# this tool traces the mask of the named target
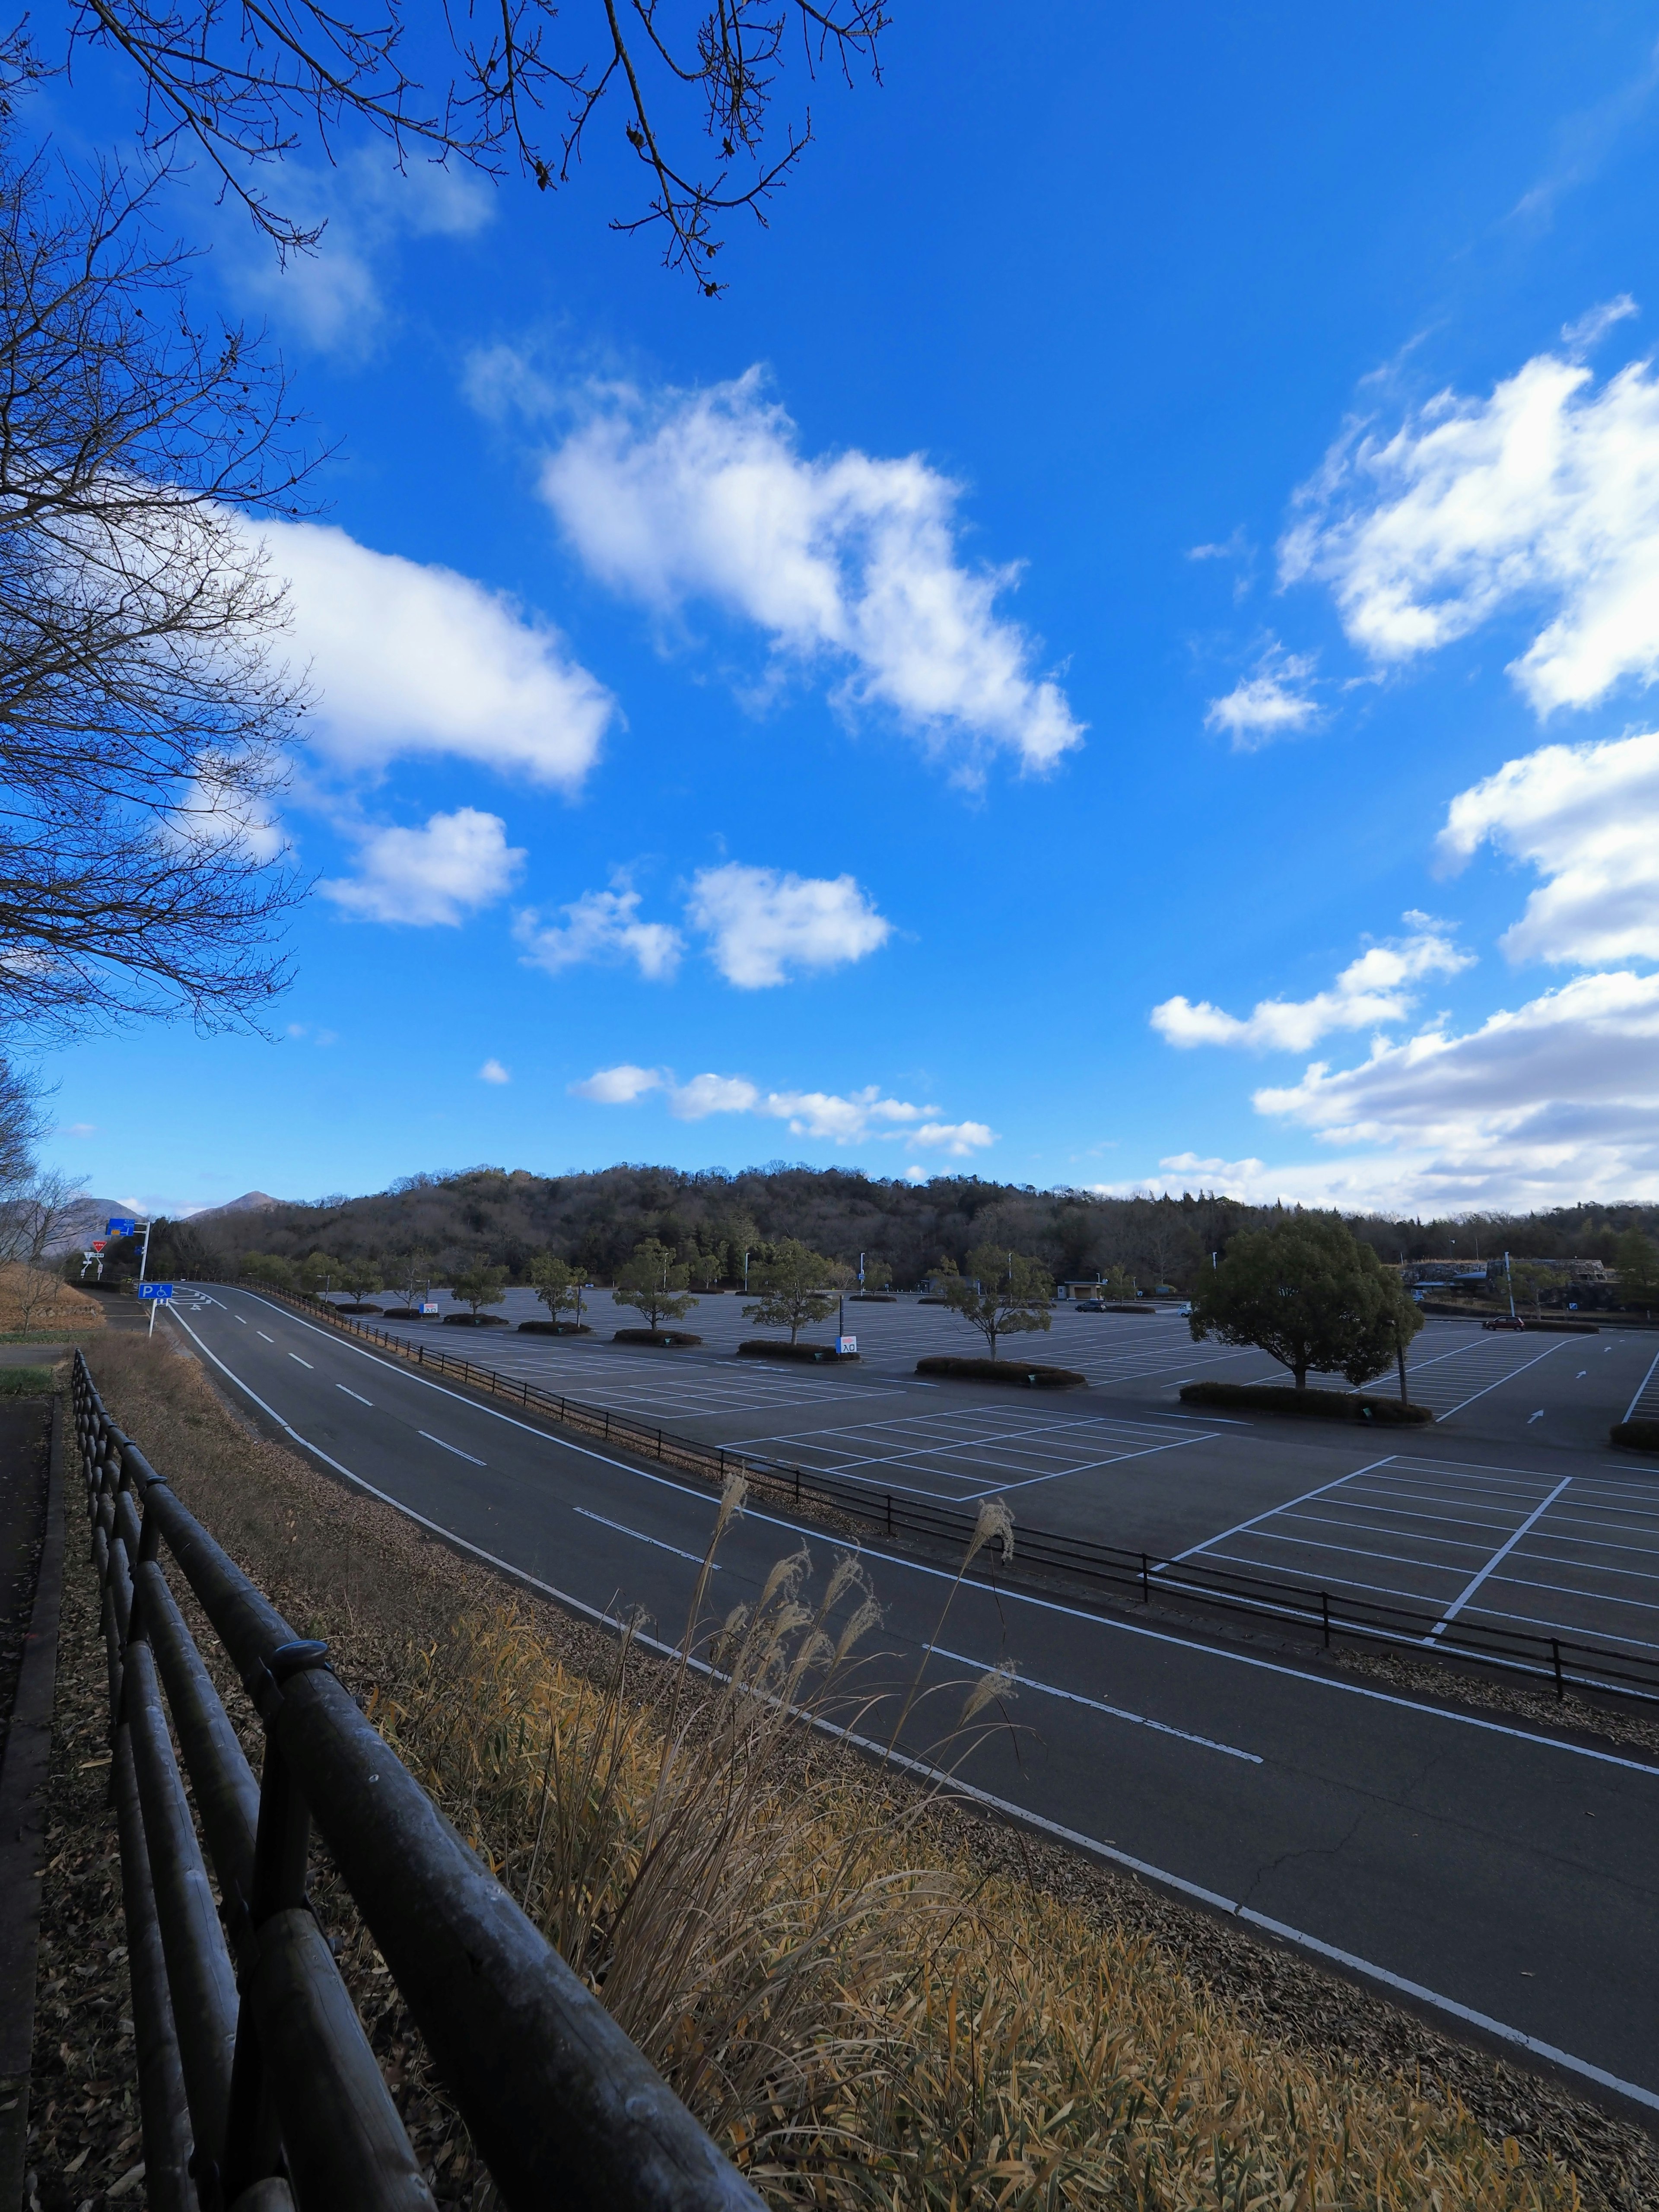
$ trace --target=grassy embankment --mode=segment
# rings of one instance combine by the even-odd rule
[[[783,1565],[753,1613],[726,1622],[724,1650],[737,1686],[713,1689],[693,1673],[524,1599],[231,1419],[198,1367],[135,1340],[107,1337],[89,1354],[112,1411],[302,1633],[326,1636],[342,1674],[450,1814],[775,2203],[885,2207],[1389,2208],[1548,2208],[1642,2203],[1656,2176],[1636,2135],[1393,2015],[1370,2052],[1363,2023],[1322,2048],[1318,1977],[1053,1852],[1046,1860],[788,1723],[771,1691],[833,1704],[875,1626],[862,1573],[848,1566],[828,1617],[799,1604],[798,1569]],[[347,1972],[447,2201],[488,2202],[459,2124],[445,2115],[366,1937],[346,1947]],[[1194,1968],[1186,1922],[1229,1960],[1216,1984]],[[994,1716],[1007,1686],[994,1680],[969,1691],[970,1726]],[[1370,2001],[1339,1990],[1331,2016],[1364,2023]],[[1460,2067],[1488,2118],[1484,2129],[1453,2087]],[[1279,2022],[1262,1993],[1292,1992]],[[325,1911],[345,1912],[325,1881]]]

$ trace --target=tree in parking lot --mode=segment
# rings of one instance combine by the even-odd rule
[[[556,1323],[562,1310],[574,1310],[575,1320],[580,1325],[586,1273],[550,1251],[537,1255],[531,1263],[530,1279],[538,1299],[546,1306],[550,1319]]]
[[[647,1238],[635,1244],[631,1258],[617,1273],[613,1295],[617,1303],[639,1311],[654,1333],[665,1322],[681,1320],[698,1301],[686,1294],[690,1271],[678,1261],[670,1248],[656,1238]]]
[[[822,1322],[836,1307],[838,1293],[837,1272],[830,1262],[798,1239],[784,1239],[774,1246],[767,1263],[755,1273],[761,1297],[744,1309],[744,1317],[763,1327],[788,1328],[791,1345],[796,1343],[801,1327]]]
[[[1218,1267],[1201,1280],[1193,1299],[1189,1323],[1192,1337],[1259,1348],[1291,1370],[1297,1389],[1305,1389],[1309,1369],[1340,1373],[1357,1389],[1397,1362],[1403,1400],[1406,1395],[1404,1351],[1422,1325],[1422,1316],[1395,1274],[1382,1268],[1371,1248],[1357,1241],[1344,1222],[1334,1216],[1297,1214],[1267,1229],[1236,1235]]]
[[[430,1254],[418,1248],[412,1248],[397,1258],[391,1277],[391,1286],[395,1289],[406,1306],[416,1305],[417,1294],[428,1285],[433,1263]]]
[[[975,1326],[987,1338],[991,1358],[996,1359],[999,1338],[1004,1334],[1049,1330],[1054,1285],[1047,1270],[1028,1255],[983,1243],[968,1252],[965,1271],[959,1271],[953,1261],[942,1261],[935,1274],[943,1304]]]
[[[453,1273],[450,1287],[456,1299],[468,1306],[476,1322],[483,1308],[501,1304],[504,1301],[507,1272],[503,1268],[478,1265]]]
[[[340,1279],[356,1302],[361,1303],[372,1292],[382,1288],[382,1278],[379,1267],[365,1255],[353,1255],[341,1261],[338,1269]]]

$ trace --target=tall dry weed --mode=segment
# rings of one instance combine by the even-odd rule
[[[424,1648],[410,1688],[375,1716],[539,1925],[774,2203],[921,2212],[1097,2206],[1176,2212],[1571,2211],[1579,2201],[1572,2177],[1490,2141],[1462,2106],[1280,2048],[1192,1987],[1152,1942],[1107,1929],[1018,1882],[986,1879],[938,1844],[928,1792],[872,1786],[813,1738],[815,1722],[865,1723],[856,1655],[879,1614],[860,1562],[839,1560],[809,1607],[804,1550],[777,1563],[758,1600],[706,1631],[701,1614],[719,1538],[742,1499],[729,1491],[666,1685],[636,1680],[637,1635],[624,1635],[613,1671],[599,1683],[570,1674],[550,1657],[516,1607],[469,1616],[452,1644]],[[1008,1686],[996,1675],[969,1688],[961,1721]],[[1003,1507],[974,1540],[1013,1541]],[[911,1717],[923,1692],[914,1682],[899,1709]]]

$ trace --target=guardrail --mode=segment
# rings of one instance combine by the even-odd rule
[[[301,1638],[218,1546],[106,1412],[78,1350],[72,1395],[109,1663],[112,1753],[148,2196],[156,2212],[400,2211],[435,2204],[306,1892],[312,1823],[315,1822],[506,2203],[643,2212],[760,2212],[761,2203],[609,2014],[459,1838],[330,1669],[327,1645]],[[257,1782],[162,1571],[163,1545],[211,1622],[264,1723],[262,1776]]]
[[[997,1565],[994,1578],[1099,1599],[1157,1600],[1200,1613],[1246,1614],[1316,1635],[1327,1649],[1338,1638],[1536,1677],[1563,1699],[1569,1686],[1659,1702],[1659,1661],[1583,1642],[1352,1595],[1094,1542],[1072,1534],[1046,1531],[1021,1522],[1012,1563]],[[426,1371],[482,1389],[565,1427],[666,1465],[718,1488],[732,1471],[743,1472],[757,1497],[827,1511],[895,1541],[910,1539],[960,1558],[975,1524],[971,1513],[691,1439],[474,1364],[444,1349],[376,1329],[337,1312],[327,1301],[259,1285],[257,1292],[323,1316],[339,1331],[362,1339]]]

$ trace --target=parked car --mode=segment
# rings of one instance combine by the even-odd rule
[[[1482,1324],[1483,1329],[1489,1331],[1524,1331],[1525,1322],[1518,1316],[1501,1316],[1485,1320]]]
[[[1107,1309],[1103,1301],[1097,1299],[1083,1299],[1073,1302],[1073,1310],[1079,1312],[1104,1312]]]

